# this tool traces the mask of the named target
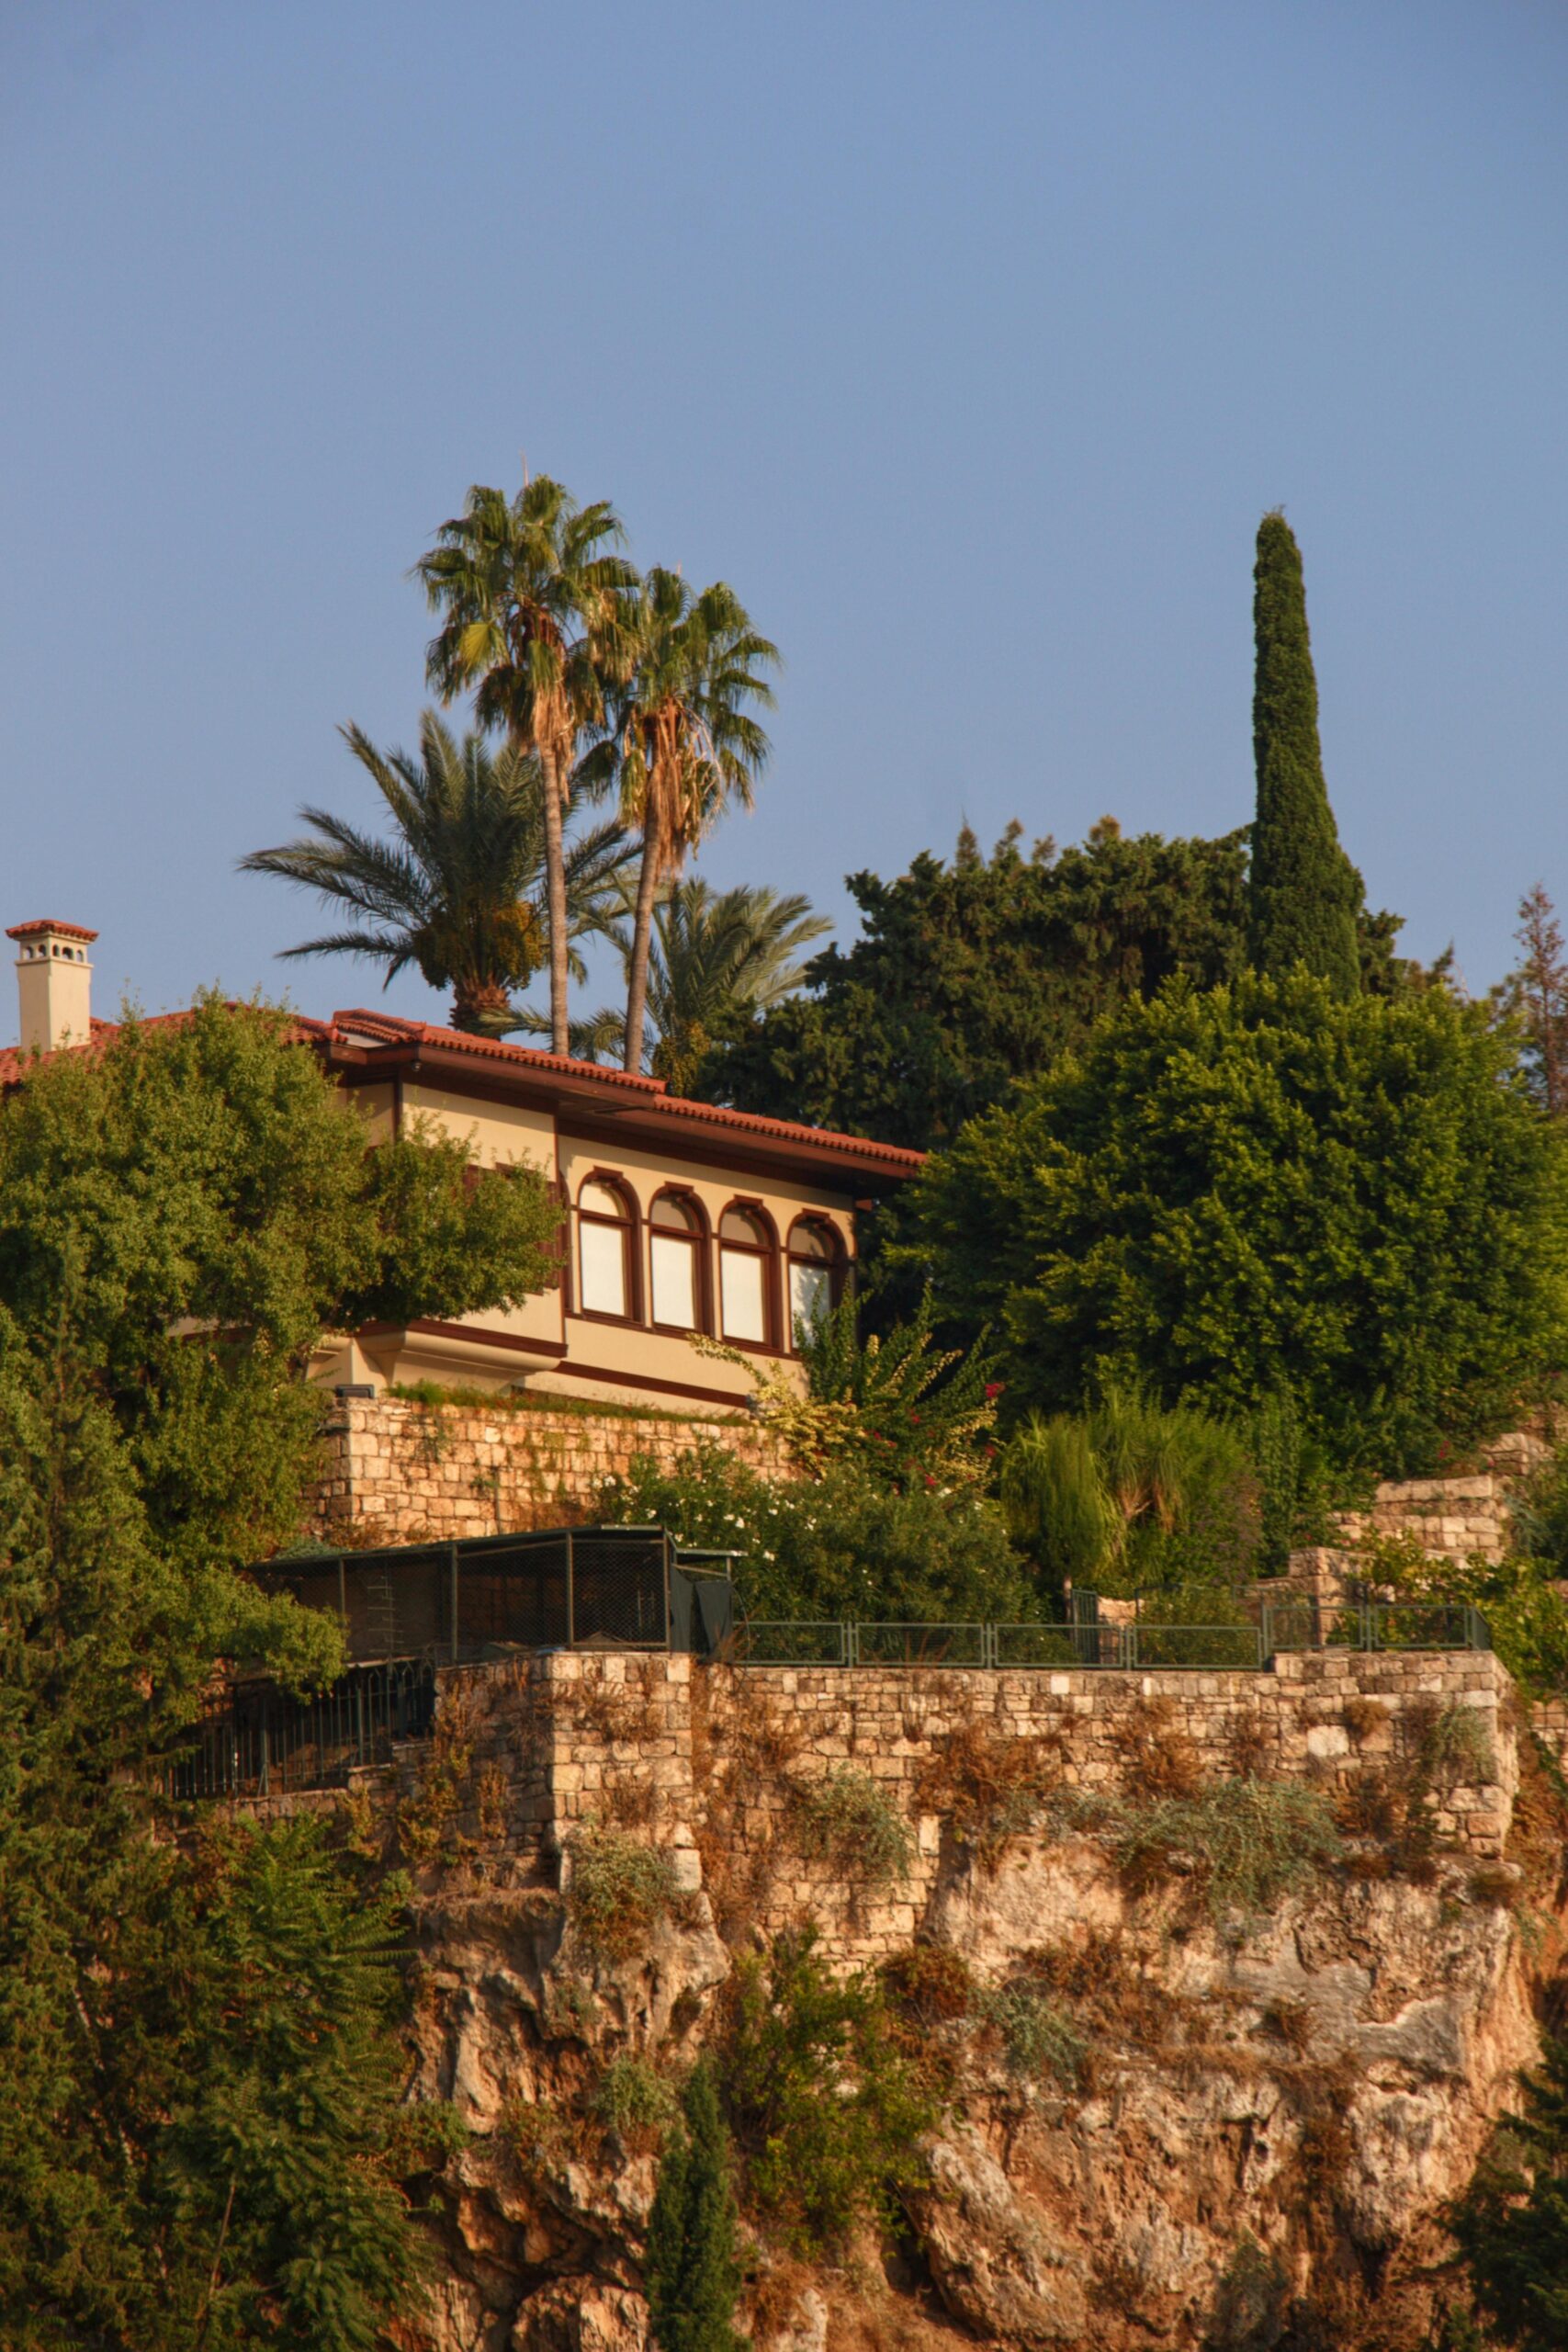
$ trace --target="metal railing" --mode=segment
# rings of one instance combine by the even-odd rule
[[[1188,1669],[1262,1671],[1280,1651],[1346,1646],[1363,1651],[1490,1649],[1490,1633],[1482,1613],[1467,1603],[1367,1603],[1337,1611],[1328,1623],[1295,1605],[1265,1605],[1259,1622],[1168,1624],[1137,1618],[1114,1623],[1088,1617],[1015,1623],[904,1624],[857,1621],[739,1621],[724,1655],[741,1666],[854,1666],[881,1664],[999,1669],[1088,1668],[1097,1670]]]
[[[291,1592],[302,1604],[337,1615],[350,1658],[356,1663],[413,1657],[455,1663],[478,1660],[509,1647],[665,1650],[672,1645],[707,1652],[724,1639],[731,1623],[727,1554],[682,1554],[660,1528],[592,1526],[275,1560],[250,1571],[265,1590]]]
[[[425,1736],[433,1726],[435,1701],[435,1668],[431,1661],[408,1661],[353,1669],[333,1687],[308,1699],[290,1698],[270,1683],[240,1684],[197,1725],[188,1752],[172,1766],[169,1781],[171,1794],[184,1800],[274,1794],[345,1784],[353,1769],[389,1762],[396,1742]]]

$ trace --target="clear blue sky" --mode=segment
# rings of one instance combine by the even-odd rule
[[[1304,548],[1330,786],[1346,844],[1423,956],[1452,940],[1472,987],[1506,967],[1517,898],[1538,876],[1568,900],[1565,430],[1568,419],[1568,10],[1514,0],[1199,1],[791,0],[785,5],[284,0],[0,0],[1,771],[5,922],[48,913],[96,925],[99,1009],[129,983],[153,1010],[208,982],[291,990],[311,1011],[376,998],[367,968],[272,962],[316,917],[285,885],[233,872],[242,852],[285,838],[302,798],[369,816],[371,796],[333,731],[351,717],[386,743],[412,739],[428,619],[405,571],[474,480],[516,484],[519,458],[622,509],[638,558],[729,580],[788,659],[759,813],[726,826],[701,870],[803,889],[841,922],[847,870],[896,871],[969,819],[987,842],[1012,818],[1066,842],[1109,810],[1128,828],[1215,832],[1250,815],[1250,558],[1259,513],[1282,502]],[[434,1012],[416,980],[391,1002]]]

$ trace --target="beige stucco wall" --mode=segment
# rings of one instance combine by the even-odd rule
[[[377,1333],[333,1342],[319,1355],[313,1375],[323,1384],[435,1381],[497,1387],[517,1385],[617,1401],[640,1401],[650,1396],[740,1401],[752,1392],[748,1370],[699,1353],[685,1336],[637,1324],[567,1312],[568,1293],[557,1285],[508,1310],[489,1310],[455,1331]],[[486,1102],[422,1084],[402,1088],[402,1122],[424,1117],[442,1132],[463,1138],[481,1168],[527,1163],[561,1185],[570,1207],[570,1297],[578,1292],[576,1202],[581,1184],[595,1171],[615,1173],[637,1204],[641,1296],[645,1314],[651,1293],[648,1214],[658,1193],[675,1183],[699,1202],[707,1221],[708,1302],[715,1319],[718,1296],[716,1227],[724,1210],[737,1199],[761,1206],[774,1227],[782,1254],[794,1219],[807,1212],[832,1224],[847,1260],[854,1256],[853,1221],[841,1194],[810,1183],[730,1168],[710,1159],[558,1132],[551,1113],[522,1105]],[[390,1085],[364,1088],[357,1099],[378,1132],[391,1132],[395,1102]],[[773,1349],[747,1350],[760,1364],[792,1364]],[[788,1314],[783,1288],[774,1307],[782,1327]]]

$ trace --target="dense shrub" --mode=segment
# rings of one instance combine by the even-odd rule
[[[591,1826],[574,1834],[569,1844],[570,1869],[565,1897],[567,1917],[585,1948],[613,1959],[637,1951],[676,1906],[680,1887],[670,1857],[624,1831]]]
[[[611,2061],[593,2090],[589,2104],[593,2118],[634,2150],[657,2146],[675,2121],[679,2105],[674,2089],[645,2057],[623,2052]]]
[[[1341,1855],[1341,1841],[1323,1793],[1302,1783],[1243,1778],[1217,1782],[1190,1796],[1175,1796],[1127,1810],[1114,1829],[1118,1861],[1136,1883],[1156,1879],[1174,1866],[1190,1874],[1213,1918],[1262,1916]]]
[[[918,2141],[935,2120],[935,2110],[893,2037],[881,1985],[868,1972],[836,1977],[818,1952],[814,1928],[778,1937],[766,1956],[748,1954],[738,1962],[722,2077],[734,2135],[743,2161],[749,2205],[801,2255],[843,2245],[862,2222],[891,2220],[896,2190],[923,2177]]]
[[[1522,2078],[1525,2096],[1522,2112],[1498,2127],[1467,2192],[1450,2215],[1450,2226],[1470,2270],[1477,2304],[1498,2339],[1525,2352],[1555,2352],[1568,2338],[1568,2198],[1563,2186],[1568,2168],[1568,2042],[1548,2040],[1540,2071]]]
[[[1114,1388],[1088,1415],[1030,1416],[1005,1447],[1001,1460],[1000,1488],[1010,1528],[1057,1588],[1069,1581],[1114,1594],[1238,1580],[1252,1572],[1259,1542],[1259,1487],[1246,1441],[1236,1430],[1190,1407],[1161,1408],[1134,1391]]]
[[[1031,1581],[1010,1542],[999,1506],[971,1489],[890,1492],[853,1462],[830,1465],[820,1479],[769,1483],[717,1446],[698,1447],[669,1471],[644,1456],[603,1492],[600,1507],[605,1519],[626,1523],[659,1523],[693,1546],[731,1548],[741,1555],[736,1574],[744,1607],[757,1618],[864,1619],[919,1622],[1017,1620],[1039,1613]]]
[[[803,1856],[829,1862],[841,1877],[868,1893],[878,1894],[908,1876],[913,1843],[908,1823],[882,1785],[866,1773],[845,1769],[798,1787],[794,1806],[795,1836]]]
[[[1081,2086],[1089,2055],[1088,2041],[1045,1986],[1026,1978],[981,1990],[975,1998],[975,2010],[998,2034],[1008,2071],[1025,2080],[1053,2082],[1070,2091]]]
[[[1304,1429],[1340,1463],[1393,1474],[1428,1466],[1444,1435],[1462,1443],[1502,1425],[1520,1392],[1560,1358],[1565,1333],[1568,1141],[1529,1101],[1510,1042],[1444,991],[1345,1001],[1300,972],[1280,981],[1250,978],[1203,996],[1181,984],[1109,1016],[1082,1048],[1006,1105],[973,1122],[920,1180],[919,1253],[955,1328],[995,1327],[1011,1405],[1075,1411],[1109,1383],[1145,1380],[1160,1399],[1243,1416],[1288,1389]]]

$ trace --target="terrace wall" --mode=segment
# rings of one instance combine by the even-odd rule
[[[1274,1672],[961,1671],[894,1667],[845,1669],[700,1666],[685,1657],[557,1653],[441,1671],[435,1737],[402,1756],[403,1803],[419,1811],[437,1786],[455,1793],[437,1828],[442,1860],[462,1856],[500,1883],[554,1872],[575,1831],[591,1823],[624,1827],[670,1850],[686,1888],[706,1885],[716,1904],[770,1933],[811,1912],[832,1956],[860,1961],[908,1945],[933,1896],[943,1861],[942,1816],[928,1801],[951,1737],[962,1733],[1052,1756],[1067,1788],[1108,1792],[1122,1781],[1140,1743],[1189,1744],[1200,1770],[1215,1778],[1247,1767],[1270,1777],[1306,1779],[1332,1792],[1388,1765],[1442,1709],[1475,1709],[1495,1766],[1492,1779],[1444,1791],[1433,1823],[1441,1840],[1478,1863],[1502,1856],[1518,1773],[1510,1679],[1490,1653],[1378,1655],[1336,1652],[1280,1656]],[[795,1829],[804,1791],[840,1770],[868,1775],[907,1823],[915,1857],[908,1877],[882,1897],[846,1884],[831,1862],[803,1860]]]
[[[788,1477],[794,1471],[778,1439],[749,1418],[583,1413],[564,1408],[434,1406],[380,1396],[341,1400],[325,1430],[326,1463],[317,1493],[313,1527],[323,1539],[349,1546],[455,1539],[581,1522],[595,1517],[600,1491],[608,1479],[627,1475],[635,1455],[648,1455],[667,1470],[702,1443],[717,1444],[767,1477]]]

